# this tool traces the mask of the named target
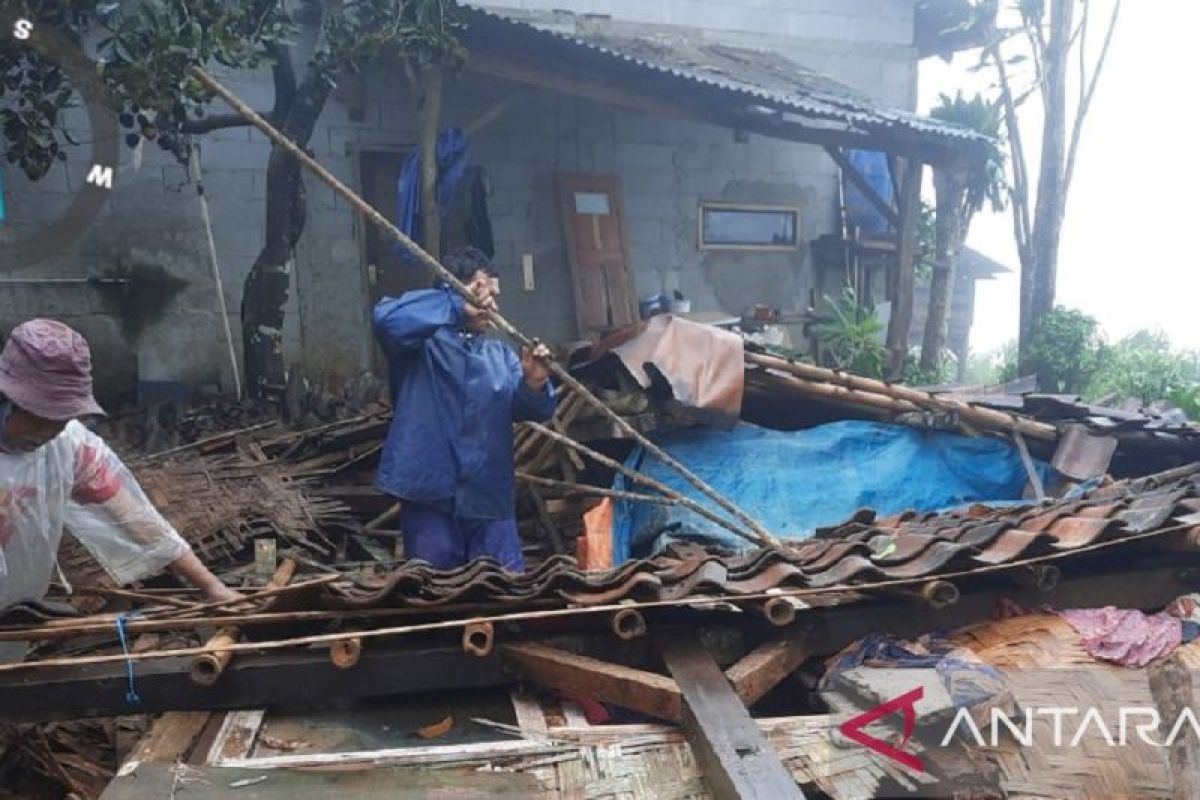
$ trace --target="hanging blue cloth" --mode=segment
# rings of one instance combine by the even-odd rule
[[[438,190],[439,214],[444,219],[470,162],[469,142],[465,133],[459,128],[452,127],[441,131],[437,141]],[[398,180],[398,227],[413,240],[423,244],[421,225],[421,190],[420,151],[417,147],[405,158]],[[412,260],[407,250],[397,244],[396,252],[406,261]]]
[[[5,195],[5,187],[4,183],[3,172],[0,170],[0,222],[3,222],[6,218]]]

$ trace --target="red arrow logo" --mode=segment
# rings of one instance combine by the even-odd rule
[[[924,772],[923,761],[914,755],[901,750],[907,744],[915,728],[916,718],[915,703],[923,698],[924,692],[923,687],[919,687],[842,723],[839,729],[842,734],[853,741],[884,756],[894,760],[917,772]],[[904,717],[903,738],[898,748],[866,733],[863,728],[877,720],[898,710],[902,710]]]

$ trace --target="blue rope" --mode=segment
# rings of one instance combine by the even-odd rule
[[[140,616],[137,612],[119,614],[116,619],[116,627],[123,652],[126,658],[126,665],[128,688],[125,697],[126,702],[131,705],[141,704],[141,699],[136,690],[133,659],[131,660],[125,625],[128,619]]]

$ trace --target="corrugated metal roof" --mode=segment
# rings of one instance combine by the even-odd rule
[[[940,144],[984,142],[988,139],[975,131],[894,108],[806,67],[777,52],[732,46],[697,30],[660,28],[649,31],[642,25],[639,33],[610,20],[556,12],[549,15],[515,10],[500,12],[467,5],[468,37],[473,26],[527,39],[529,43],[544,46],[565,46],[643,75],[664,77],[696,87],[707,87],[777,111],[793,112],[807,118],[845,124],[862,131],[878,134],[897,129],[932,139]]]

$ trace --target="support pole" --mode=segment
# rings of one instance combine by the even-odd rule
[[[193,66],[192,73],[204,86],[218,95],[236,111],[330,187],[353,208],[409,251],[418,261],[441,280],[469,301],[472,297],[467,287],[435,259],[282,133],[204,70]],[[749,528],[755,534],[754,543],[773,549],[783,549],[782,543],[753,518],[692,472],[683,464],[650,441],[627,421],[606,405],[557,361],[547,361],[550,371],[565,385],[577,393],[606,417],[626,436],[634,440],[655,457],[676,471],[692,485]],[[534,342],[498,313],[492,315],[492,324],[523,347],[531,347]]]
[[[891,381],[901,377],[908,351],[908,336],[912,318],[914,285],[914,264],[916,248],[916,228],[924,164],[920,161],[908,160],[904,169],[904,177],[900,187],[900,204],[899,209],[900,231],[896,273],[894,277],[891,301],[891,314],[887,334],[887,363],[884,376]]]
[[[677,637],[659,640],[659,650],[683,697],[681,728],[706,778],[715,800],[804,800],[803,793],[710,654],[696,640]]]

